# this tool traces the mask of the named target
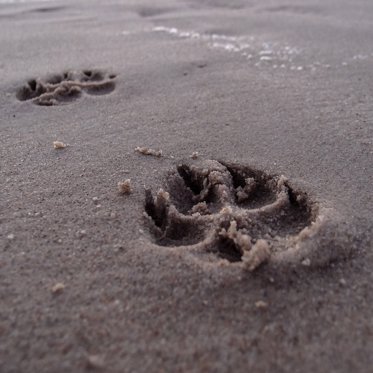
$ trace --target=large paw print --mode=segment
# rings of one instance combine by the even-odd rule
[[[55,75],[45,79],[31,79],[22,87],[18,91],[16,95],[20,101],[32,100],[32,102],[38,105],[49,106],[71,102],[75,100],[81,96],[83,92],[93,95],[99,95],[111,93],[115,88],[115,80],[116,75],[109,75],[104,72],[97,70],[85,70],[80,72],[72,71],[68,71],[61,74]]]
[[[308,266],[314,260],[326,255],[331,260],[333,256],[329,248],[321,256],[316,252],[331,244],[329,239],[325,241],[324,228],[329,229],[329,213],[325,208],[322,215],[316,203],[312,203],[306,193],[292,188],[285,176],[271,176],[264,172],[247,167],[210,160],[205,161],[179,164],[175,172],[169,174],[166,190],[160,189],[154,196],[150,190],[146,190],[145,213],[150,230],[156,244],[162,246],[183,246],[192,250],[211,252],[231,262],[239,262],[252,271],[265,262],[281,263],[288,262],[298,262]]]

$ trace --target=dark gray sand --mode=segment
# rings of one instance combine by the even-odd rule
[[[373,3],[369,0],[297,0],[168,0],[12,2],[0,1],[0,372],[82,372],[88,370],[111,372],[370,372],[373,365],[372,183]]]

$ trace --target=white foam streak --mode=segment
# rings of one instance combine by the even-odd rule
[[[206,43],[209,48],[223,50],[227,52],[239,53],[248,60],[253,62],[255,66],[261,66],[262,61],[266,66],[266,62],[275,61],[281,66],[285,66],[284,63],[291,63],[293,58],[301,53],[297,48],[288,46],[282,47],[275,43],[265,42],[260,43],[252,36],[231,36],[220,34],[202,34],[195,31],[188,31],[180,30],[174,27],[158,26],[153,28],[152,31],[159,32],[163,32],[179,38],[192,39],[199,40]],[[302,69],[296,69],[299,71]]]

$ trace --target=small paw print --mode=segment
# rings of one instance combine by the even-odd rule
[[[81,96],[84,92],[93,95],[98,95],[107,94],[115,89],[115,80],[116,75],[110,75],[102,71],[96,70],[85,70],[80,72],[72,71],[67,71],[61,74],[54,75],[44,79],[39,78],[30,80],[22,87],[17,92],[16,97],[21,101],[32,100],[33,103],[44,106],[50,106],[74,101]]]

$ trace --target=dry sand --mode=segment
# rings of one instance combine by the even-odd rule
[[[108,372],[370,372],[373,365],[372,183],[373,3],[368,0],[244,0],[0,1],[0,372],[83,372],[89,370]],[[162,150],[163,157],[146,157],[133,150],[138,147]],[[118,194],[117,183],[131,178],[131,195]],[[57,151],[51,145],[56,139],[70,145]]]

